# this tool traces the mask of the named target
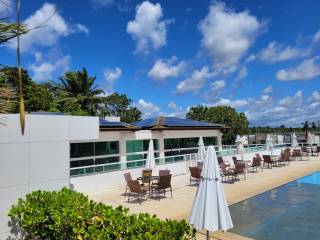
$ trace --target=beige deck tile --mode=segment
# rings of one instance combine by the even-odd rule
[[[197,188],[196,186],[189,186],[189,175],[180,175],[172,178],[173,198],[171,198],[169,193],[167,197],[160,200],[151,199],[147,199],[140,204],[136,202],[127,203],[127,197],[123,194],[125,187],[108,191],[94,193],[89,195],[90,199],[114,206],[122,205],[129,208],[132,213],[146,212],[152,214],[156,214],[159,218],[164,219],[168,218],[173,219],[187,219],[192,205]],[[289,166],[285,167],[279,167],[271,169],[264,169],[263,172],[247,174],[247,180],[238,182],[233,184],[223,184],[227,199],[229,205],[244,200],[253,196],[277,187],[304,176],[320,170],[320,158],[314,156],[311,160],[305,161],[291,162]],[[229,233],[214,233],[215,239],[223,239],[235,240],[248,239]],[[199,239],[203,236],[200,234]]]

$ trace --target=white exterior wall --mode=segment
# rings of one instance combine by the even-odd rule
[[[63,187],[69,187],[69,155],[70,141],[85,140],[91,140],[99,138],[99,125],[98,118],[92,117],[81,117],[57,115],[26,115],[26,125],[24,137],[21,135],[19,118],[19,114],[10,114],[8,115],[0,115],[0,118],[7,118],[6,127],[0,126],[0,159],[1,163],[0,170],[0,239],[6,239],[9,233],[7,213],[10,207],[17,202],[19,197],[24,197],[26,194],[38,189],[45,190],[57,190]]]
[[[126,160],[126,150],[125,148],[127,139],[129,140],[159,139],[159,143],[160,157],[164,157],[164,144],[163,140],[169,138],[184,138],[201,137],[199,136],[207,137],[218,136],[218,140],[223,134],[218,130],[165,130],[161,131],[139,130],[141,131],[129,132],[125,131],[119,132],[108,131],[100,132],[99,141],[119,141],[120,161],[125,162]],[[75,190],[87,193],[101,191],[112,188],[116,188],[125,184],[123,174],[129,171],[135,179],[136,177],[140,176],[143,168],[135,168],[133,169],[129,169],[110,172],[93,174],[89,175],[72,177],[71,182]],[[155,171],[157,175],[158,169],[169,169],[173,175],[177,175],[186,174],[188,170],[188,163],[184,161],[172,163],[163,165],[159,165]]]

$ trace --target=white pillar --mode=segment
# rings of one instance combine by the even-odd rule
[[[164,146],[164,138],[162,134],[161,135],[158,139],[159,143],[159,156],[160,158],[164,158],[165,157]]]
[[[222,135],[224,134],[220,133],[217,137],[217,142],[219,151],[223,150],[222,149]]]
[[[127,161],[126,154],[126,138],[125,134],[121,134],[120,132],[119,146],[120,150],[119,148],[120,154],[120,162],[125,162]]]

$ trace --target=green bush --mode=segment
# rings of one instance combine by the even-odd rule
[[[186,221],[161,220],[155,216],[151,216],[148,214],[129,214],[128,209],[121,207],[113,208],[104,204],[91,201],[87,197],[80,193],[65,188],[60,191],[46,192],[48,191],[36,191],[27,195],[25,200],[19,199],[17,204],[12,206],[9,213],[12,222],[19,231],[25,235],[24,239],[62,239],[67,240],[75,239],[79,240],[86,239],[115,239],[119,240],[128,239],[148,239],[152,240],[169,239],[185,239],[183,240],[195,239],[195,231],[190,227]]]

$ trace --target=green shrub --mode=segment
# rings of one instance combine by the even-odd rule
[[[80,193],[65,188],[60,191],[46,192],[48,191],[36,191],[27,195],[25,200],[19,199],[17,204],[12,206],[9,213],[12,222],[19,231],[25,234],[25,239],[62,239],[67,240],[75,239],[79,240],[86,239],[115,239],[119,240],[126,239],[148,239],[152,240],[169,239],[185,239],[183,240],[195,239],[195,231],[190,227],[186,221],[161,220],[155,216],[151,216],[148,214],[129,214],[128,209],[121,207],[113,208],[104,204],[91,201],[87,197]]]

